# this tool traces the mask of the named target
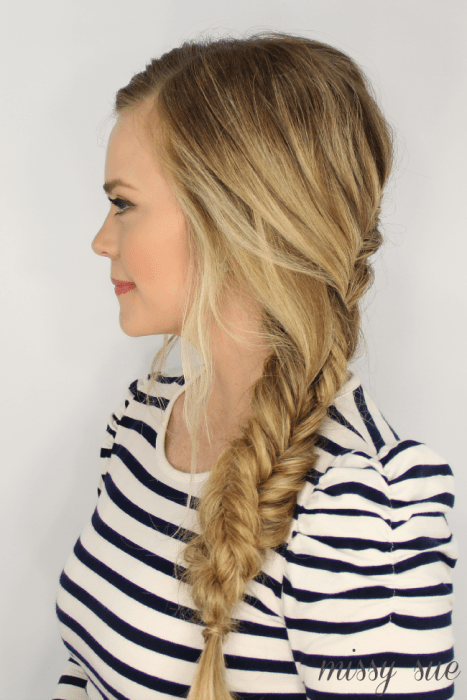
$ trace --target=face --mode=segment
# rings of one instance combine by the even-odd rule
[[[159,163],[145,143],[142,125],[148,107],[140,107],[137,113],[119,116],[110,134],[105,161],[105,183],[118,178],[134,189],[118,184],[109,196],[119,201],[110,205],[110,212],[91,244],[95,254],[110,258],[109,278],[135,283],[136,287],[130,291],[115,297],[120,307],[120,326],[128,336],[140,336],[158,334],[180,334],[188,270],[188,254],[186,225],[180,208]]]

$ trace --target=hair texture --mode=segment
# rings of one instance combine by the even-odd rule
[[[204,645],[187,700],[229,700],[239,697],[228,690],[223,643],[230,631],[240,631],[240,622],[231,618],[234,607],[244,599],[248,580],[263,581],[262,567],[270,549],[275,551],[289,539],[298,494],[310,476],[315,477],[319,434],[333,400],[348,379],[348,363],[361,354],[360,301],[375,279],[369,259],[381,247],[380,218],[382,193],[393,166],[394,132],[382,113],[369,80],[351,57],[331,46],[309,38],[277,32],[261,32],[245,38],[187,41],[152,61],[117,92],[113,116],[126,114],[148,104],[147,140],[165,166],[186,221],[190,263],[189,286],[182,324],[182,362],[186,385],[183,415],[192,445],[190,491],[186,514],[190,510],[196,461],[197,428],[211,394],[213,375],[208,329],[213,318],[239,343],[240,339],[224,327],[218,305],[224,291],[244,286],[261,306],[261,333],[245,345],[267,344],[262,376],[251,386],[251,416],[219,456],[197,500],[200,534],[187,530],[180,537],[186,563],[180,580],[189,585],[195,608],[189,620],[203,626]],[[157,393],[161,370],[176,335],[164,335],[164,344],[152,362],[150,387]],[[195,373],[186,346],[187,340],[202,356],[202,371]]]

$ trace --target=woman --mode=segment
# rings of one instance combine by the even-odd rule
[[[294,35],[265,32],[246,38],[186,43],[152,61],[116,94],[114,127],[107,148],[104,188],[113,205],[92,246],[95,253],[109,258],[120,307],[120,324],[127,336],[165,335],[149,375],[134,381],[110,420],[102,447],[97,507],[61,574],[57,603],[60,632],[71,657],[53,698],[65,700],[187,698],[191,700],[227,700],[241,698],[372,697],[376,694],[425,698],[453,696],[452,573],[458,549],[444,516],[454,505],[453,474],[448,464],[427,445],[397,436],[348,366],[361,353],[360,302],[374,279],[370,259],[384,242],[378,224],[383,193],[393,165],[393,137],[366,77],[351,58],[327,44]],[[170,376],[161,372],[175,338],[182,338],[183,376]],[[190,347],[202,359],[197,368]]]

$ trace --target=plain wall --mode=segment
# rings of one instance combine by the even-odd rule
[[[96,505],[100,448],[109,418],[133,380],[147,373],[163,337],[130,338],[119,327],[119,304],[110,281],[110,261],[94,255],[90,245],[110,206],[103,192],[106,140],[114,123],[110,118],[115,93],[154,57],[198,35],[238,35],[266,29],[295,33],[324,41],[352,55],[370,77],[387,118],[397,131],[397,164],[384,201],[382,220],[387,243],[375,259],[376,281],[366,300],[363,327],[367,342],[367,353],[353,368],[387,420],[401,436],[427,443],[450,463],[456,479],[456,505],[449,522],[460,546],[460,559],[454,572],[456,657],[462,673],[455,682],[458,698],[467,695],[466,640],[460,623],[467,613],[461,582],[465,579],[466,477],[465,470],[466,316],[466,3],[447,0],[315,0],[236,2],[206,0],[202,2],[95,0],[14,2],[3,6],[0,32],[1,84],[1,231],[2,387],[2,542],[0,700],[50,700],[69,656],[58,631],[54,604],[61,570]]]

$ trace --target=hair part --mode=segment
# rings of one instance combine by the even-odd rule
[[[181,348],[186,387],[183,416],[192,444],[190,489],[186,512],[190,513],[196,460],[198,422],[203,416],[207,433],[206,407],[212,390],[213,372],[208,330],[215,321],[239,343],[269,348],[261,377],[251,386],[251,417],[218,458],[198,500],[200,535],[186,529],[181,536],[187,568],[175,566],[175,576],[189,585],[195,608],[189,620],[203,626],[204,646],[187,700],[231,700],[238,697],[227,687],[222,643],[230,631],[238,631],[240,623],[231,616],[250,579],[262,580],[262,568],[269,553],[288,541],[298,493],[315,471],[319,434],[333,400],[347,380],[348,363],[362,354],[359,302],[373,282],[374,272],[369,260],[384,242],[379,229],[382,194],[393,166],[393,131],[381,112],[369,80],[351,57],[331,46],[309,38],[279,32],[261,32],[246,38],[188,41],[153,60],[116,94],[114,115],[136,112],[144,104],[150,108],[145,122],[147,141],[163,164],[186,220],[190,258],[189,288],[183,313]],[[261,332],[247,343],[224,326],[219,309],[222,295],[244,287],[261,306]],[[161,370],[178,335],[164,336],[163,346],[153,360],[147,397],[160,394]],[[193,347],[200,351],[201,372],[192,358]]]

